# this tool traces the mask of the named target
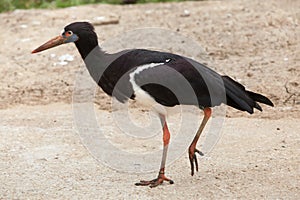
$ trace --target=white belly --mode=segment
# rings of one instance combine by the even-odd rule
[[[129,80],[131,84],[135,95],[135,99],[137,103],[148,109],[153,109],[157,112],[161,114],[166,115],[167,113],[165,107],[157,103],[153,97],[152,97],[145,91],[139,86],[136,84],[135,79],[135,75],[136,75],[145,70],[156,67],[157,66],[165,64],[163,63],[151,63],[143,65],[137,67],[137,69],[130,73],[129,76]],[[168,62],[168,61],[169,60],[165,61]]]

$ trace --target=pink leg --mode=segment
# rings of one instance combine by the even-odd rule
[[[197,149],[196,150],[196,145],[201,134],[207,122],[211,116],[212,111],[211,108],[204,108],[204,117],[200,126],[189,148],[189,158],[191,166],[191,174],[193,177],[194,173],[194,165],[195,163],[196,171],[198,171],[198,163],[196,155],[196,153],[200,153],[198,154],[203,155],[203,153]]]
[[[148,181],[141,180],[140,182],[135,184],[135,185],[140,186],[146,186],[150,185],[150,187],[155,187],[163,183],[163,181],[167,181],[171,184],[175,183],[170,179],[165,176],[165,166],[167,154],[168,147],[170,139],[170,133],[168,129],[167,123],[165,117],[165,116],[160,114],[160,119],[162,124],[163,130],[163,152],[160,170],[159,171],[158,177],[155,179]]]

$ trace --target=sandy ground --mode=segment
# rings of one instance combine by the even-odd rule
[[[1,32],[0,65],[0,96],[1,100],[0,143],[0,199],[164,199],[213,199],[227,198],[260,199],[300,199],[300,174],[299,141],[300,119],[300,73],[299,58],[300,52],[299,1],[290,0],[283,3],[274,0],[265,2],[257,1],[234,0],[236,1],[216,1],[152,4],[125,6],[95,5],[53,10],[20,10],[0,15]],[[110,20],[117,20],[118,23],[96,26],[100,43],[130,30],[145,27],[160,27],[177,32],[195,41],[206,51],[213,63],[212,68],[223,74],[231,75],[252,90],[263,93],[274,102],[275,108],[263,107],[264,112],[251,115],[227,109],[227,117],[222,127],[222,137],[212,152],[201,160],[199,172],[193,177],[190,176],[190,168],[186,153],[167,167],[167,174],[175,181],[174,185],[165,185],[152,189],[145,187],[136,187],[132,184],[141,179],[150,179],[156,177],[156,172],[137,174],[119,172],[108,167],[94,159],[82,143],[75,126],[72,105],[72,94],[76,77],[82,69],[82,60],[73,45],[67,45],[32,56],[29,52],[47,40],[57,35],[66,24],[73,21],[89,20],[93,22],[104,18]],[[95,99],[97,116],[109,116],[112,110],[110,98],[99,90]],[[69,53],[74,59],[61,66],[59,57]],[[142,115],[139,109],[133,108],[133,114],[137,119]],[[182,49],[176,50],[169,50],[185,54]]]

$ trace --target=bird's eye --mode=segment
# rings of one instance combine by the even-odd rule
[[[71,31],[67,31],[66,33],[65,31],[65,36],[69,36],[73,35],[73,32]]]

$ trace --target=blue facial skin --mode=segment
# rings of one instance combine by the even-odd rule
[[[68,43],[77,41],[79,38],[76,34],[72,34],[71,36],[67,37],[64,35],[62,36],[66,38],[65,42],[63,43]]]

